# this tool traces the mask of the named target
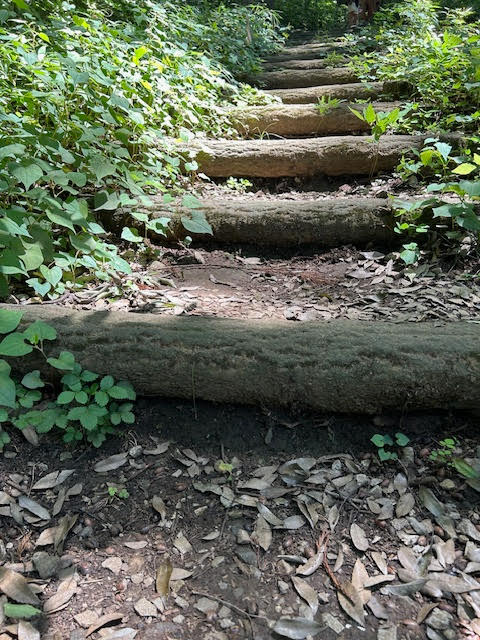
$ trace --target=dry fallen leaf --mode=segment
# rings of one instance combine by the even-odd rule
[[[271,544],[272,540],[272,531],[270,526],[266,520],[262,515],[259,515],[256,522],[255,529],[251,537],[251,539],[259,545],[264,551],[268,550]]]
[[[151,499],[152,506],[160,515],[162,521],[165,521],[166,517],[166,506],[163,500],[163,499],[156,495]]]
[[[40,640],[40,632],[29,622],[25,620],[19,620],[17,634],[18,632],[18,640]]]
[[[20,507],[27,510],[35,515],[39,518],[46,521],[50,520],[50,512],[37,502],[26,496],[23,495],[18,498],[18,503]]]
[[[55,594],[45,601],[44,606],[44,613],[48,614],[52,614],[65,608],[68,604],[68,603],[75,594],[77,590],[77,581],[75,576],[72,576],[61,582]]]
[[[123,452],[125,453],[116,454],[98,462],[94,467],[94,471],[98,473],[105,473],[114,470],[118,469],[126,463],[128,458],[128,452]]]
[[[115,623],[119,623],[123,617],[123,613],[119,612],[112,613],[106,614],[100,617],[94,622],[91,624],[85,633],[85,638],[91,635],[98,630],[108,625]]]
[[[3,593],[11,599],[18,603],[25,604],[35,605],[39,604],[39,600],[24,577],[20,574],[4,567],[0,567],[0,592]]]
[[[399,499],[396,505],[395,511],[397,518],[401,518],[407,515],[411,512],[415,505],[415,499],[411,493],[404,493]]]
[[[347,583],[342,584],[342,589],[337,591],[338,600],[340,605],[345,612],[349,616],[359,624],[363,626],[365,614],[362,601],[360,594],[351,583]]]
[[[169,559],[168,558],[157,567],[156,576],[156,580],[155,584],[157,593],[165,598],[169,593],[170,581],[172,574],[173,568],[171,563]]]
[[[44,490],[53,488],[61,484],[71,475],[76,471],[73,470],[65,470],[61,471],[55,471],[46,475],[39,480],[32,486],[32,490]]]
[[[303,618],[291,618],[283,617],[276,621],[273,627],[274,632],[281,636],[289,638],[292,640],[303,640],[309,637],[313,637],[322,631],[325,628],[317,622]]]
[[[295,589],[301,598],[305,600],[309,606],[311,610],[313,615],[315,615],[318,609],[319,602],[317,593],[306,581],[302,579],[297,576],[292,576],[291,579]]]
[[[353,543],[356,548],[360,551],[365,552],[369,548],[369,544],[366,535],[364,531],[360,526],[355,523],[353,523],[350,528],[350,535]]]

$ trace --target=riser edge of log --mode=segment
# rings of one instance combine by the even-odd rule
[[[301,323],[220,319],[197,317],[161,317],[151,314],[78,311],[51,305],[0,305],[0,307],[24,311],[21,328],[39,318],[57,328],[58,340],[47,348],[50,355],[57,355],[61,349],[71,351],[83,366],[100,374],[130,380],[139,395],[189,399],[348,413],[374,414],[386,410],[476,409],[480,407],[480,333],[478,325],[461,322],[437,323],[390,323],[343,320]],[[53,372],[40,356],[8,359],[16,376],[38,367],[42,374]]]
[[[396,168],[404,154],[409,154],[412,149],[421,149],[428,135],[389,135],[382,137],[378,143],[372,143],[370,136],[344,136],[317,138],[290,139],[286,142],[282,140],[227,140],[205,141],[195,157],[200,171],[213,178],[241,177],[254,178],[306,177],[320,175],[334,176],[351,175],[372,175]],[[448,141],[453,140],[457,143],[461,140],[461,136],[441,136]]]
[[[324,113],[320,112],[316,105],[271,105],[263,107],[237,108],[229,112],[234,126],[243,137],[250,137],[267,134],[289,137],[352,133],[370,131],[370,127],[367,122],[359,119],[350,109],[359,109],[358,103],[350,103],[324,109]],[[401,106],[401,103],[374,102],[373,105],[376,112],[387,112]]]

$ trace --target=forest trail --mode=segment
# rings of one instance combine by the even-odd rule
[[[103,366],[114,376],[131,380],[139,394],[297,408],[373,414],[384,410],[467,409],[478,402],[472,389],[480,387],[480,336],[475,323],[480,309],[480,289],[474,280],[467,281],[461,267],[447,272],[435,267],[408,279],[391,255],[405,240],[395,232],[394,212],[389,194],[400,186],[393,173],[404,155],[422,147],[428,135],[385,135],[375,143],[364,124],[348,108],[357,99],[375,96],[374,108],[387,111],[400,103],[384,98],[380,84],[366,85],[355,81],[349,68],[322,66],[334,56],[344,66],[345,48],[337,41],[318,44],[310,42],[286,48],[267,62],[268,70],[257,77],[284,101],[269,106],[235,109],[234,118],[242,138],[221,140],[199,139],[187,149],[197,162],[203,182],[194,185],[213,235],[196,234],[191,248],[165,250],[148,268],[147,277],[162,278],[159,290],[140,292],[137,300],[108,306],[108,318],[97,304],[91,313],[51,307],[25,313],[25,322],[41,315],[55,325],[64,345],[81,352],[86,367],[98,368],[99,344]],[[187,236],[181,220],[184,210],[173,214],[172,227],[178,239]],[[318,100],[324,90],[333,90],[330,96],[346,97],[349,102]],[[152,358],[157,368],[169,371],[169,376],[150,376]],[[159,200],[157,216],[172,216]],[[137,306],[127,322],[122,311]],[[118,359],[117,344],[123,344],[123,358]],[[308,69],[316,61],[321,68]],[[312,86],[321,77],[323,84]]]

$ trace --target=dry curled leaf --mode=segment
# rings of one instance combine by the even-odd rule
[[[87,637],[103,627],[121,621],[124,615],[120,612],[115,612],[113,613],[106,614],[100,617],[91,624],[85,633],[85,637]]]
[[[74,575],[61,582],[56,593],[47,600],[44,604],[44,613],[48,614],[52,614],[65,608],[68,604],[68,603],[75,594],[77,590],[77,581]]]
[[[306,601],[312,612],[314,616],[317,611],[319,603],[318,598],[317,592],[304,580],[297,576],[292,576],[291,580],[298,595]]]
[[[364,612],[362,599],[360,594],[351,583],[346,583],[342,584],[342,589],[337,591],[338,602],[347,615],[357,622],[358,624],[363,625],[364,621],[365,612]]]
[[[410,493],[404,493],[399,499],[396,505],[395,511],[397,518],[401,518],[407,515],[411,512],[415,505],[415,501],[413,495]]]
[[[17,603],[35,605],[39,604],[39,599],[33,591],[25,578],[20,574],[4,567],[0,567],[0,592],[4,594]]]
[[[170,586],[170,581],[172,574],[173,568],[169,558],[163,562],[157,567],[155,584],[157,593],[165,598],[168,595]]]
[[[310,636],[313,637],[317,635],[325,628],[317,622],[303,618],[291,618],[283,617],[276,621],[273,627],[274,632],[281,636],[289,638],[292,640],[303,640]]]
[[[127,461],[128,457],[128,452],[118,454],[114,455],[100,461],[94,466],[94,471],[98,473],[105,473],[119,468],[124,465]]]
[[[353,543],[356,548],[360,551],[365,552],[369,548],[369,544],[366,535],[364,531],[360,526],[355,523],[353,523],[350,528],[350,535]]]

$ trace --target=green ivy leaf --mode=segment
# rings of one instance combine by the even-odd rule
[[[21,183],[22,183],[27,191],[29,188],[43,176],[43,171],[38,164],[31,162],[27,164],[13,164],[9,165],[10,173]]]
[[[396,441],[397,445],[401,447],[405,447],[410,441],[410,439],[404,434],[400,432],[398,432],[394,435],[396,436]]]
[[[26,355],[32,352],[33,348],[30,344],[25,343],[25,338],[23,334],[17,333],[11,333],[4,338],[0,343],[0,355],[11,357],[17,357]]]
[[[183,225],[186,230],[192,233],[201,234],[206,234],[213,235],[213,231],[211,226],[208,222],[203,212],[197,211],[192,211],[190,216],[181,216],[181,220]]]
[[[0,333],[5,334],[15,330],[18,326],[20,322],[24,312],[10,310],[0,309]]]
[[[62,391],[58,396],[56,402],[59,405],[64,405],[68,404],[73,401],[75,397],[75,393],[71,391]]]
[[[112,376],[108,375],[108,376],[103,377],[100,383],[100,388],[103,390],[107,390],[111,389],[114,385],[114,379]]]
[[[54,358],[48,358],[47,362],[56,369],[69,371],[73,370],[75,362],[75,358],[71,352],[62,351],[58,359]]]
[[[40,370],[35,370],[28,373],[22,378],[21,384],[28,389],[36,389],[41,388],[45,386],[44,382],[40,379]]]
[[[57,336],[56,330],[50,325],[42,321],[37,320],[28,327],[23,333],[27,340],[28,340],[33,344],[37,344],[44,340],[55,340]]]
[[[14,382],[9,375],[0,372],[0,406],[15,408],[16,392],[16,387]]]
[[[375,434],[371,439],[371,441],[375,446],[380,448],[384,446],[385,442],[384,437],[380,434]]]

